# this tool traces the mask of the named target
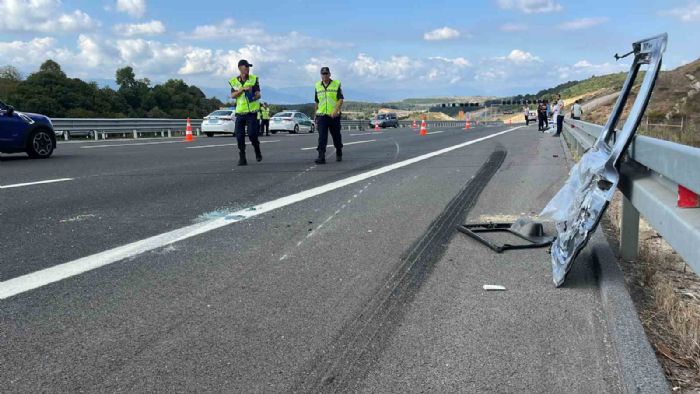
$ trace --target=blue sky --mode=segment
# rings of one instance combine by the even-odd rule
[[[665,64],[670,69],[700,57],[700,0],[654,1],[483,0],[478,2],[440,1],[413,3],[402,1],[306,1],[264,2],[153,0],[0,0],[0,65],[12,64],[26,74],[33,71],[48,57],[57,60],[69,75],[99,81],[112,80],[116,68],[131,64],[138,75],[157,82],[178,77],[212,92],[224,91],[241,56],[255,64],[254,71],[269,91],[303,98],[324,64],[330,66],[334,75],[355,98],[385,100],[419,96],[462,95],[503,95],[532,92],[563,82],[626,69],[627,63],[614,61],[612,54],[629,50],[631,41],[668,31],[669,43]]]

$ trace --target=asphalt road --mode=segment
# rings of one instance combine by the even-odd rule
[[[237,167],[236,143],[231,137],[200,138],[194,143],[165,140],[63,143],[50,160],[30,160],[18,155],[0,158],[0,288],[29,276],[39,281],[73,263],[83,268],[125,245],[234,217],[230,223],[214,226],[172,244],[157,237],[145,251],[60,280],[20,291],[0,301],[0,386],[3,392],[141,392],[145,391],[288,392],[618,392],[620,388],[593,272],[584,264],[575,266],[565,289],[553,288],[545,249],[498,255],[453,231],[455,224],[494,215],[516,216],[537,213],[563,182],[568,170],[560,140],[525,127],[496,126],[462,129],[434,129],[425,137],[410,129],[344,133],[344,162],[336,163],[330,147],[328,165],[314,165],[316,135],[277,135],[263,138],[263,162],[255,163],[249,150],[249,167]],[[504,284],[506,292],[483,292],[483,284]],[[253,206],[261,212],[243,220],[238,215]]]

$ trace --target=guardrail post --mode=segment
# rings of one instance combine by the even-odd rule
[[[167,132],[168,138],[172,138],[172,133],[171,129],[168,129]]]
[[[99,140],[99,131],[96,130],[94,134],[94,138],[96,142],[97,141]]]
[[[197,127],[196,130],[196,134],[197,136],[201,136],[201,132],[199,127]]]
[[[138,134],[137,130],[133,130],[133,137],[134,139],[138,139]]]
[[[63,133],[64,141],[68,141],[69,139],[69,133],[66,129]]]
[[[623,194],[622,201],[622,210],[620,228],[620,254],[622,259],[628,261],[636,261],[638,254],[639,228],[639,213],[629,200]]]

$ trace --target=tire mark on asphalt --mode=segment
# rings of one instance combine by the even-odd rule
[[[379,359],[416,295],[432,272],[436,264],[444,254],[454,233],[455,225],[464,221],[475,204],[480,194],[498,170],[506,157],[506,151],[496,150],[456,196],[430,225],[427,230],[402,257],[396,269],[390,273],[376,293],[367,301],[354,318],[347,322],[330,344],[320,350],[303,371],[298,379],[291,388],[292,392],[332,392],[355,391]]]

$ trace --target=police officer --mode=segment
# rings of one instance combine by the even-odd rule
[[[248,135],[251,143],[255,151],[256,158],[258,162],[262,161],[262,157],[258,135],[259,131],[258,112],[260,108],[260,101],[261,95],[258,77],[250,73],[250,69],[253,65],[246,60],[240,60],[238,64],[240,75],[231,79],[229,83],[231,87],[231,97],[236,99],[236,109],[235,130],[239,152],[239,160],[238,165],[243,166],[247,165],[247,161],[245,151],[245,143],[246,125]]]
[[[321,67],[321,81],[317,82],[315,86],[315,110],[318,133],[318,158],[314,161],[318,164],[326,164],[325,155],[329,131],[330,131],[336,151],[336,161],[342,161],[343,147],[341,135],[341,110],[344,99],[340,81],[332,80],[330,71],[328,67]]]
[[[270,134],[269,130],[270,118],[270,111],[269,107],[267,103],[263,102],[260,109],[258,118],[260,121],[260,135],[264,135],[269,136]]]

